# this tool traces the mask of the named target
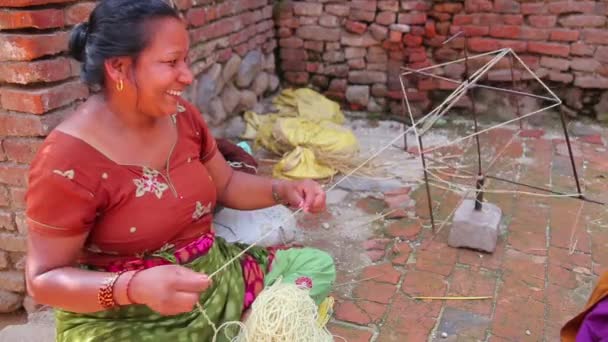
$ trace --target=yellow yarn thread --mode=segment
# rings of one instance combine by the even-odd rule
[[[220,332],[231,326],[239,326],[239,334],[232,338],[231,342],[331,342],[335,340],[325,326],[318,323],[318,309],[316,304],[309,294],[309,290],[290,283],[283,283],[279,280],[272,285],[263,290],[258,296],[252,305],[250,315],[246,322],[226,322],[218,328],[210,321],[204,310],[199,304],[199,309],[210,324],[214,331],[213,342],[216,341]]]

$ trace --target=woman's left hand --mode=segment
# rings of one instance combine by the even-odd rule
[[[325,210],[326,206],[326,196],[324,191],[318,183],[312,180],[303,180],[299,181],[281,181],[277,190],[283,202],[292,207],[301,208],[304,212],[317,213]]]

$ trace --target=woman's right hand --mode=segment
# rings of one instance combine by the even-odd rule
[[[195,272],[182,266],[176,265],[164,265],[146,269],[135,274],[131,281],[128,291],[129,298],[136,304],[144,304],[160,314],[165,315],[176,315],[182,313],[191,312],[198,301],[201,293],[209,288],[212,282],[207,275]]]

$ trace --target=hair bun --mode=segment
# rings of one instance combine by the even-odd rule
[[[88,33],[89,23],[85,22],[76,25],[73,29],[70,36],[69,43],[69,52],[72,57],[81,62],[84,60],[84,55],[85,49]]]

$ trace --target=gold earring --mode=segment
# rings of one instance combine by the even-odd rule
[[[122,91],[124,88],[123,80],[121,78],[117,84],[116,83],[116,88],[118,91]]]

